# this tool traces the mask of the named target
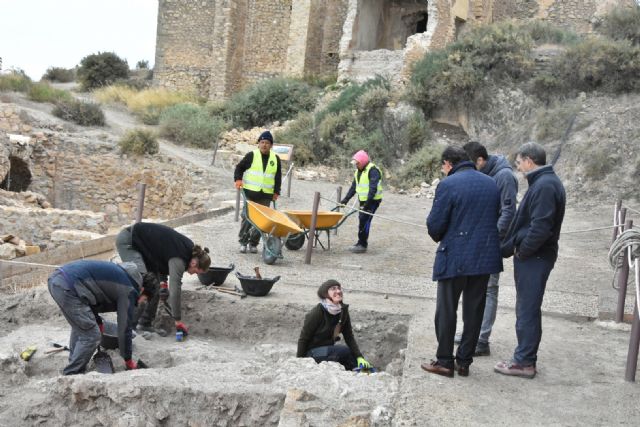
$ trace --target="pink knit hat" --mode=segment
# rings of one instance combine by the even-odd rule
[[[352,159],[356,161],[361,167],[365,165],[369,162],[369,157],[366,151],[362,150],[360,150],[353,155]]]

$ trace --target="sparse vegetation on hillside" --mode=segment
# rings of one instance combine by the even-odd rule
[[[49,102],[54,103],[62,101],[71,101],[73,98],[69,92],[64,90],[54,88],[46,82],[32,83],[28,91],[28,98],[37,102]]]
[[[69,69],[61,67],[49,67],[46,71],[44,75],[42,76],[42,80],[47,80],[51,82],[67,83],[75,80],[76,76],[75,69]]]
[[[8,74],[0,75],[0,92],[6,92],[10,91],[21,92],[27,92],[29,89],[32,83],[31,79],[23,73],[13,72]]]
[[[83,126],[104,126],[105,122],[105,117],[103,112],[97,104],[74,100],[69,101],[58,102],[52,112],[54,115],[64,120],[70,121]]]
[[[127,132],[119,141],[119,146],[122,153],[138,155],[151,154],[156,154],[159,150],[159,146],[155,132],[144,129],[134,129]]]
[[[201,148],[212,148],[220,133],[226,129],[226,124],[223,119],[209,115],[206,108],[193,104],[180,104],[169,107],[161,113],[159,122],[162,136],[182,145],[189,145]]]
[[[640,45],[640,3],[630,7],[618,7],[611,10],[603,19],[598,27],[598,31],[611,39],[620,40],[627,40],[636,45]]]
[[[86,56],[81,61],[77,73],[78,80],[84,90],[90,90],[112,84],[121,79],[127,79],[129,75],[129,68],[127,62],[119,57],[113,52],[101,52]]]
[[[263,126],[276,121],[283,121],[291,119],[302,111],[309,111],[315,107],[318,90],[301,81],[288,78],[275,78],[256,83],[245,90],[235,94],[225,103],[224,114],[232,123],[234,127],[247,128],[258,126]]]

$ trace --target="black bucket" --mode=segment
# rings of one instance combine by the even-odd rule
[[[112,350],[118,349],[119,345],[117,326],[117,323],[112,322],[108,321],[104,321],[104,332],[101,336],[100,346],[105,349]]]
[[[254,276],[245,276],[236,271],[236,276],[239,280],[242,288],[247,295],[256,296],[264,296],[268,294],[273,286],[280,278],[280,275],[273,278],[265,278],[259,279]]]
[[[215,286],[219,286],[223,284],[226,279],[227,275],[236,268],[233,263],[228,267],[210,267],[208,271],[204,273],[197,275],[202,285],[207,286],[211,285]]]

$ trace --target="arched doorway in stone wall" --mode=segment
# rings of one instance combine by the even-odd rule
[[[32,179],[32,175],[28,165],[25,161],[17,157],[11,156],[9,157],[10,165],[10,169],[0,184],[0,189],[16,192],[26,191],[31,183]]]

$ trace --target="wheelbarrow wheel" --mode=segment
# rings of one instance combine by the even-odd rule
[[[299,250],[304,245],[305,239],[305,233],[302,232],[289,237],[285,242],[285,247],[290,250]]]
[[[281,255],[282,242],[280,238],[273,236],[269,236],[266,240],[263,245],[262,257],[264,262],[269,265],[272,265]]]

